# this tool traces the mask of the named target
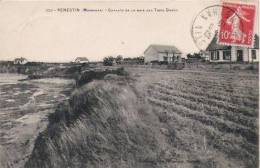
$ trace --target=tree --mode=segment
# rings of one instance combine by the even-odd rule
[[[187,58],[190,59],[201,59],[202,57],[202,53],[198,52],[200,53],[196,53],[190,54],[191,53],[187,54]]]
[[[111,56],[107,56],[109,57],[105,57],[103,60],[103,65],[108,66],[112,66],[113,64],[114,58]]]
[[[118,64],[122,64],[123,60],[123,57],[120,55],[118,55],[115,59],[116,63]]]
[[[192,58],[192,54],[188,53],[190,54],[187,54],[187,58],[190,59],[188,58]]]
[[[200,59],[201,59],[201,54],[199,53],[194,53],[193,56],[193,58]]]
[[[137,56],[138,64],[144,64],[144,56],[139,56],[138,58]]]

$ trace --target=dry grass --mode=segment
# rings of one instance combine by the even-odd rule
[[[148,94],[147,98],[151,105],[156,107],[158,116],[167,124],[171,123],[171,128],[175,130],[175,138],[179,139],[181,144],[177,145],[178,150],[182,150],[183,146],[185,152],[190,151],[189,156],[194,157],[200,156],[201,149],[207,148],[207,152],[219,153],[208,159],[215,163],[217,167],[258,167],[258,86],[258,76],[248,73],[215,73],[199,72],[175,71],[162,77],[163,72],[154,73],[150,77],[148,73],[144,72],[145,80],[153,81],[147,89]]]
[[[33,154],[27,163],[25,167],[98,167],[119,167],[138,167],[143,168],[147,167],[198,168],[254,168],[258,167],[258,76],[250,73],[232,73],[177,71],[137,70],[129,69],[130,75],[134,80],[127,80],[113,76],[108,76],[104,80],[94,81],[75,90],[72,94],[68,103],[60,106],[50,118],[49,128],[38,138]]]

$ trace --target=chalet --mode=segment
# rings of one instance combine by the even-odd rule
[[[84,57],[77,57],[74,62],[75,63],[89,63],[89,62],[88,58]]]
[[[165,62],[170,63],[174,62],[181,61],[181,56],[182,52],[174,46],[166,45],[150,45],[144,52],[144,59],[145,63],[160,62]]]
[[[15,64],[22,65],[26,64],[28,62],[26,58],[21,57],[19,58],[15,58],[13,63]]]
[[[256,36],[255,34],[253,47],[249,47],[233,46],[223,45],[217,44],[217,36],[215,36],[207,48],[206,51],[208,53],[210,62],[259,62],[259,38],[257,34]]]

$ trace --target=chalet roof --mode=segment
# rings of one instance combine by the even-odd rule
[[[211,42],[206,49],[206,51],[217,50],[226,50],[231,48],[231,47],[227,45],[223,45],[217,44],[217,35],[215,35]],[[255,34],[254,39],[254,43],[253,48],[259,49],[259,38],[257,34]]]
[[[157,52],[164,52],[173,53],[171,52],[176,53],[181,53],[181,51],[177,48],[175,46],[167,45],[163,45],[153,44],[151,45],[146,49],[144,53],[150,48],[154,48]]]
[[[74,60],[87,61],[88,61],[88,58],[84,57],[78,57]]]

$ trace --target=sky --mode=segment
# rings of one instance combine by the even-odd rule
[[[72,61],[77,57],[86,57],[92,61],[97,61],[101,60],[106,56],[112,56],[123,55],[123,57],[136,57],[142,55],[146,48],[151,44],[158,44],[173,45],[180,49],[184,54],[199,51],[192,39],[191,30],[193,19],[203,8],[220,3],[216,0],[210,1],[189,0],[183,1],[172,1],[134,2],[129,1],[115,2],[108,2],[104,1],[96,2],[91,1],[87,2],[78,1],[76,2],[56,2],[12,1],[0,1],[0,60],[12,60],[17,57],[24,57],[31,61],[62,62]],[[107,12],[108,8],[113,9],[165,9],[167,8],[175,10],[171,12]],[[46,12],[46,9],[59,9],[57,8],[102,9],[104,12]]]

